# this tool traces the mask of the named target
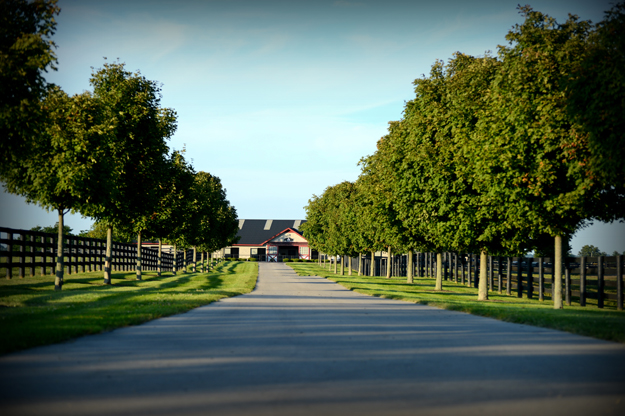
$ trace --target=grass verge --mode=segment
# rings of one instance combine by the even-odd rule
[[[220,299],[251,292],[255,286],[258,274],[258,264],[250,262],[223,262],[210,273],[192,273],[180,274],[164,273],[159,278],[155,272],[143,272],[143,281],[136,281],[135,272],[113,273],[113,285],[104,285],[102,272],[65,275],[63,291],[54,292],[54,276],[34,277],[0,281],[0,354],[37,346],[60,342],[83,335],[98,333],[120,327],[139,324],[157,318],[184,312]]]
[[[625,343],[625,312],[592,307],[566,306],[561,310],[554,310],[552,302],[533,299],[521,298],[490,292],[488,301],[477,302],[477,289],[448,281],[443,281],[443,291],[434,291],[434,279],[428,278],[414,279],[414,283],[408,284],[405,277],[387,279],[383,277],[343,276],[336,274],[314,263],[287,263],[300,275],[316,275],[336,282],[349,289],[362,294],[417,303],[494,318],[504,321],[531,325],[560,330],[601,339]]]

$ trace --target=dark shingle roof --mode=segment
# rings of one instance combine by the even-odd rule
[[[296,222],[303,223],[307,220],[277,220],[255,219],[238,220],[243,222],[243,226],[239,230],[237,234],[240,238],[237,244],[259,245],[274,236],[288,228],[291,228],[299,232],[298,230],[299,226],[296,227]],[[267,229],[264,228],[268,225],[268,221],[271,221],[270,227]]]

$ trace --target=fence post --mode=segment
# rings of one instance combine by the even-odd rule
[[[429,261],[430,273],[430,278],[435,278],[436,274],[436,266],[435,253],[431,252],[430,253]]]
[[[21,233],[20,235],[19,252],[19,278],[24,278],[25,276],[25,238],[26,238],[25,234]]]
[[[551,275],[551,283],[550,292],[552,301],[554,300],[555,284],[555,268],[554,259],[550,259],[552,260]]]
[[[623,308],[623,287],[622,264],[622,256],[617,254],[616,258],[617,266],[616,268],[617,272],[617,310],[622,312]]]
[[[88,256],[88,248],[86,248],[86,242],[82,237],[80,240],[81,252],[82,256],[81,267],[81,271],[84,273],[86,271],[86,267],[88,260],[90,260]],[[89,270],[90,268],[90,263],[88,263],[89,265]]]
[[[49,255],[50,260],[49,264],[52,276],[53,275],[55,275],[56,260],[55,249],[55,237],[51,236],[49,237],[48,238],[48,243],[50,250],[50,257]]]
[[[41,261],[40,274],[41,276],[45,276],[46,272],[46,249],[45,236],[40,236],[41,248],[41,252],[40,250],[41,256]]]
[[[13,234],[10,230],[7,234],[8,244],[8,255],[7,259],[6,278],[10,280],[12,278],[13,258]]]
[[[68,238],[67,237],[64,232],[63,237],[63,239],[67,238],[67,244],[66,243],[65,248],[67,252],[67,260],[65,264],[66,264],[67,268],[67,274],[70,275],[72,274],[72,255],[71,257],[72,249],[72,242],[71,238]],[[61,254],[65,257],[65,253]]]
[[[507,265],[506,286],[506,293],[507,295],[511,295],[511,284],[512,264],[512,259],[511,257],[507,257]]]
[[[464,256],[462,256],[461,261],[461,284],[463,285],[467,284],[465,283],[466,277],[466,257]]]
[[[586,257],[581,257],[580,272],[580,306],[586,306]]]
[[[528,258],[527,261],[528,268],[527,277],[527,296],[528,300],[533,298],[533,258]]]
[[[467,264],[468,270],[468,287],[472,287],[473,285],[473,268],[472,270],[473,262],[473,254],[469,254],[468,257],[468,266]]]
[[[568,261],[567,262],[565,266],[565,301],[567,306],[571,306],[571,284],[570,271],[570,267]]]
[[[603,263],[604,257],[599,255],[598,260],[598,290],[597,294],[598,300],[598,308],[604,308],[604,276]]]
[[[544,258],[540,256],[539,261],[539,301],[544,301]]]
[[[475,256],[475,260],[474,279],[474,286],[477,290],[479,287],[479,270],[481,266],[481,259],[480,254],[476,254]]]
[[[498,267],[498,293],[501,294],[502,294],[502,269],[503,271],[502,262],[502,257],[500,256],[497,257]]]
[[[491,255],[492,256],[488,256],[488,269],[489,267],[488,274],[488,290],[492,292],[493,290],[494,292],[494,277],[493,272],[494,274],[493,265],[493,256]]]
[[[523,258],[519,256],[517,262],[517,296],[518,298],[522,298],[523,285],[523,281],[522,264]]]

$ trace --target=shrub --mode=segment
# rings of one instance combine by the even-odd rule
[[[291,260],[287,258],[283,258],[283,262],[290,262]]]
[[[258,259],[253,257],[251,257],[247,260],[250,261],[254,262],[252,261],[258,261]]]

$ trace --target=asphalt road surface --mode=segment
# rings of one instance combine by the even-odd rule
[[[257,288],[250,294],[224,300],[182,314],[61,344],[27,350],[0,358],[0,414],[67,415],[438,415],[625,415],[625,346],[551,330],[515,324],[403,302],[364,296],[319,277],[298,276],[283,263],[261,263]]]

